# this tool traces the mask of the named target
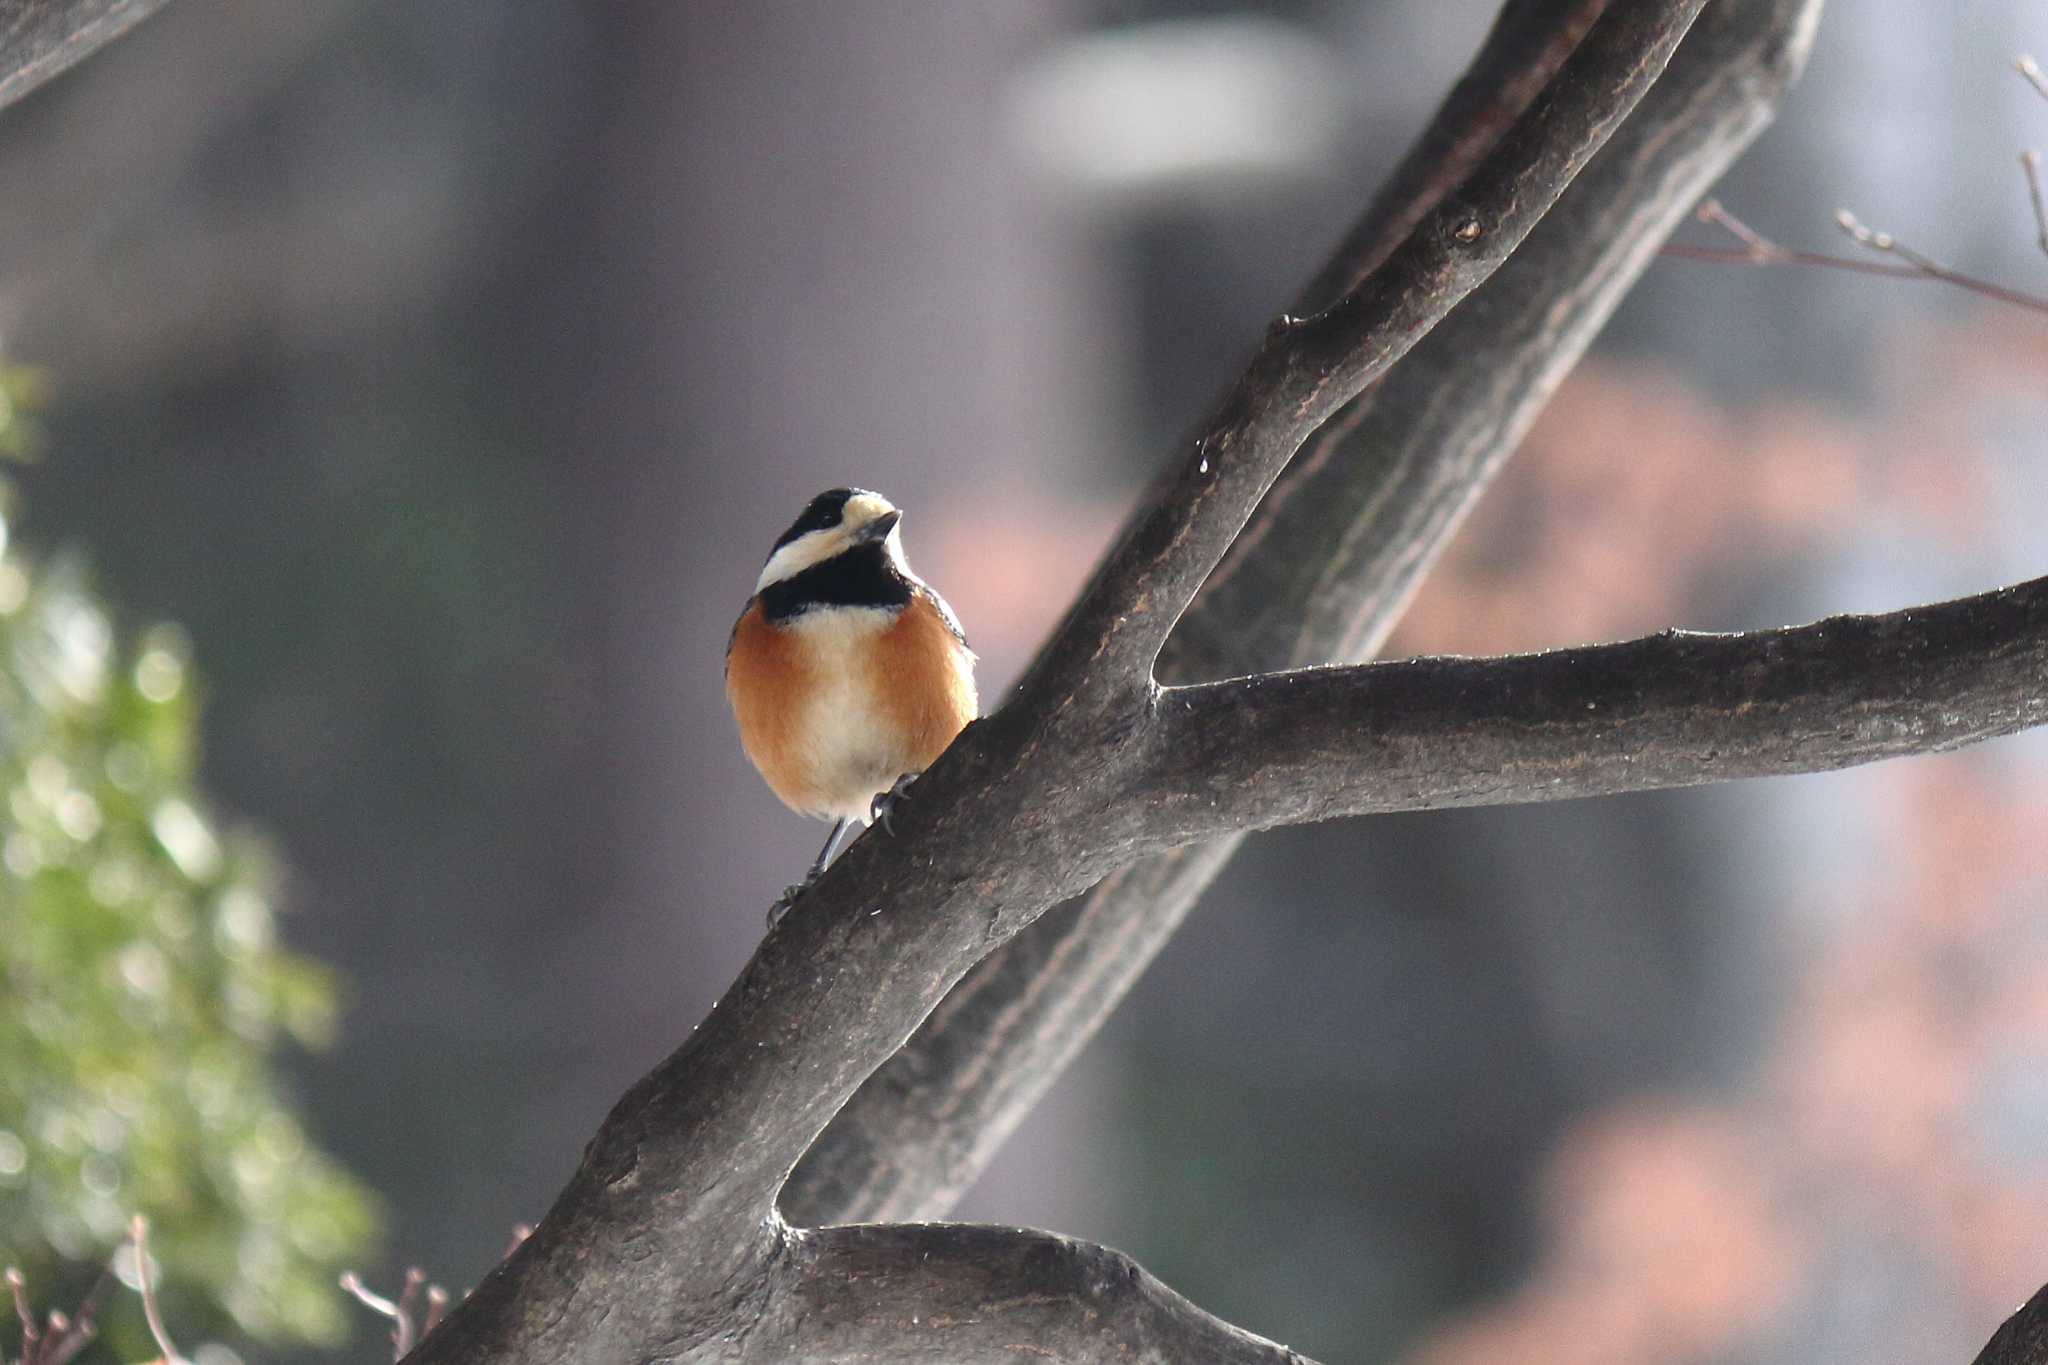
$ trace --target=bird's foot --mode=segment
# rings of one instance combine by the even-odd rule
[[[767,927],[773,929],[796,902],[811,886],[818,879],[819,873],[814,871],[801,882],[787,886],[779,897],[770,907],[766,916]]]
[[[908,800],[908,789],[918,776],[914,773],[905,773],[898,777],[887,791],[875,795],[870,804],[870,823],[879,825],[888,835],[894,836],[892,815],[897,804]]]

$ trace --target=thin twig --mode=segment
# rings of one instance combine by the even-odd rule
[[[339,1278],[340,1287],[369,1310],[387,1318],[396,1316],[399,1310],[396,1303],[377,1294],[368,1288],[356,1271],[344,1271]]]
[[[49,1315],[53,1339],[46,1343],[44,1352],[35,1365],[65,1365],[94,1340],[97,1334],[96,1316],[116,1277],[111,1260],[101,1270],[99,1275],[78,1306],[70,1321],[66,1323],[60,1313]]]
[[[422,1334],[431,1333],[443,1318],[449,1303],[449,1293],[439,1285],[429,1284],[426,1291],[426,1300],[427,1306],[422,1328]]]
[[[2022,153],[2020,159],[2037,225],[2038,241],[2043,253],[2048,255],[2048,194],[2044,194],[2042,171],[2042,157],[2038,151],[2029,150]]]
[[[148,1224],[144,1217],[137,1215],[132,1219],[130,1239],[135,1253],[138,1288],[143,1302],[145,1317],[153,1338],[162,1354],[164,1365],[187,1365],[170,1338],[160,1310],[151,1273],[147,1242]]]
[[[22,1352],[19,1365],[66,1365],[96,1338],[97,1332],[95,1318],[115,1275],[110,1264],[104,1267],[72,1316],[58,1310],[50,1311],[40,1329],[28,1301],[25,1278],[17,1268],[9,1267],[4,1273],[13,1308],[22,1328]]]
[[[2044,99],[2048,99],[2048,75],[2031,55],[2022,54],[2016,59],[2015,66],[2021,76],[2029,82]]]
[[[360,1276],[352,1270],[340,1275],[340,1287],[365,1307],[392,1322],[393,1361],[403,1360],[420,1338],[439,1323],[449,1303],[449,1295],[440,1286],[428,1284],[423,1269],[411,1266],[405,1273],[403,1286],[395,1302],[369,1289]],[[426,1308],[424,1318],[416,1330],[415,1319],[423,1289]]]
[[[1890,233],[1873,229],[1861,223],[1849,209],[1837,209],[1835,220],[1837,227],[1853,241],[1867,249],[1896,257],[1921,273],[1937,279],[1951,278],[1954,273],[1930,257],[1901,242]]]
[[[419,1267],[409,1267],[405,1274],[404,1284],[398,1300],[393,1332],[394,1360],[402,1360],[414,1343],[413,1311],[425,1279],[424,1273]]]
[[[416,1268],[407,1271],[404,1289],[396,1302],[377,1294],[369,1288],[355,1271],[344,1272],[340,1277],[340,1287],[365,1307],[392,1322],[393,1361],[401,1360],[410,1350],[413,1342],[410,1306],[423,1278],[422,1273]]]
[[[21,1325],[23,1344],[23,1365],[34,1365],[41,1334],[37,1326],[34,1313],[27,1302],[25,1280],[19,1269],[11,1266],[5,1270],[5,1279],[11,1294],[16,1315]]]
[[[1811,266],[1856,273],[1939,282],[2037,314],[2048,315],[2048,297],[2017,290],[1951,269],[1898,242],[1893,236],[1866,228],[1844,209],[1837,216],[1837,224],[1861,245],[1897,259],[1890,261],[1871,261],[1784,246],[1758,233],[1712,199],[1703,202],[1696,215],[1700,221],[1722,228],[1742,244],[1730,249],[1689,243],[1667,243],[1661,253],[1677,259],[1762,267],[1789,265]]]

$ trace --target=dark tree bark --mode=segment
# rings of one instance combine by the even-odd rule
[[[2048,1365],[2048,1286],[2038,1291],[2000,1326],[1974,1361],[1972,1365]]]

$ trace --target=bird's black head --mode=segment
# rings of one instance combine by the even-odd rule
[[[848,502],[857,497],[878,498],[868,490],[842,487],[827,490],[812,498],[803,511],[775,543],[771,553],[791,544],[803,536],[813,532],[828,531],[841,525]]]
[[[907,600],[909,577],[896,532],[902,514],[885,497],[865,489],[836,488],[815,496],[774,545],[757,582],[756,591],[776,615],[786,615],[822,604],[896,606]]]

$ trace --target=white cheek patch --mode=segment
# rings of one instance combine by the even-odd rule
[[[803,570],[832,557],[847,547],[848,536],[842,528],[833,528],[808,533],[774,551],[765,565],[757,581],[755,592],[792,577]]]

